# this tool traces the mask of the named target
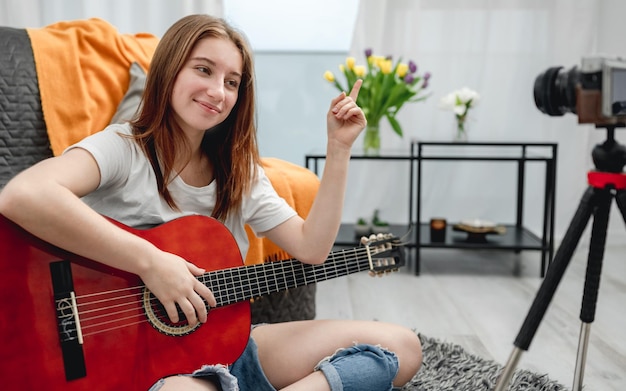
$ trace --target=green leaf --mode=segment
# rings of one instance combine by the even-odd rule
[[[335,77],[334,83],[335,87],[340,91],[345,91],[345,90],[342,85],[338,82],[336,78]]]
[[[391,126],[395,133],[396,133],[401,137],[403,136],[403,132],[400,124],[395,117],[396,116],[389,113],[386,116]]]

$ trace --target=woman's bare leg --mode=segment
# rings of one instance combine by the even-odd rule
[[[309,321],[289,322],[259,326],[253,330],[252,335],[258,347],[258,352],[261,365],[269,381],[279,390],[293,384],[295,390],[299,384],[298,381],[317,383],[321,380],[325,380],[323,374],[318,372],[311,376],[314,367],[323,359],[334,354],[339,348],[348,348],[357,343],[381,346],[396,354],[399,364],[399,370],[393,384],[399,387],[408,382],[418,370],[422,362],[421,345],[417,336],[412,330],[397,325],[382,322],[343,320],[315,320]],[[307,388],[313,390],[322,388]]]

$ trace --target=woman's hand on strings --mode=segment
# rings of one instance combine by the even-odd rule
[[[209,307],[215,307],[217,303],[213,294],[209,288],[199,281],[196,277],[202,275],[206,271],[180,257],[170,253],[160,251],[160,255],[145,272],[141,273],[140,277],[147,287],[159,300],[165,309],[170,320],[175,323],[181,321],[176,306],[180,307],[190,325],[194,325],[198,322],[203,323],[207,321],[208,312],[207,303]]]

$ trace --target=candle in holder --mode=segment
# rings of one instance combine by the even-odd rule
[[[447,223],[445,218],[432,218],[430,221],[430,238],[431,242],[445,242],[446,236],[446,231]]]

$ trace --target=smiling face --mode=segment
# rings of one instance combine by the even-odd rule
[[[221,123],[228,117],[236,103],[238,98],[239,87],[241,83],[243,70],[243,60],[240,52],[233,42],[227,39],[210,37],[202,39],[197,43],[175,79],[172,92],[171,104],[174,112],[174,117],[179,126],[190,136],[194,133],[202,134],[205,130],[213,127]]]

